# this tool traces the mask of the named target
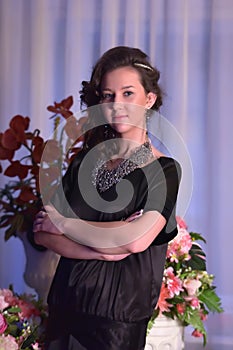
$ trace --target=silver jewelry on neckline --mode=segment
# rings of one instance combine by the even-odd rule
[[[107,165],[107,161],[103,159],[98,159],[94,168],[92,172],[92,182],[93,184],[99,192],[103,192],[107,190],[114,185],[118,183],[127,175],[134,171],[135,169],[140,168],[150,162],[154,157],[151,145],[150,140],[146,141],[146,142],[135,149],[129,158],[123,159],[114,169],[109,169]]]

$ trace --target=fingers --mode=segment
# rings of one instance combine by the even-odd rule
[[[44,208],[47,213],[49,213],[57,210],[54,208],[55,207],[50,204],[47,205],[45,205]]]
[[[129,222],[133,221],[141,216],[142,216],[143,212],[143,210],[140,210],[134,213],[124,221]]]
[[[124,259],[130,255],[131,254],[126,253],[128,254],[124,254],[112,255],[102,254],[101,259],[101,260],[110,261],[119,261]]]
[[[42,231],[42,227],[41,223],[34,223],[33,226],[33,232],[37,232]]]
[[[36,214],[35,219],[33,225],[33,232],[37,232],[42,231],[42,227],[44,220],[48,215],[45,211],[42,210],[40,211]]]
[[[48,214],[45,212],[43,211],[41,211],[36,214],[36,219],[43,218],[45,218]]]

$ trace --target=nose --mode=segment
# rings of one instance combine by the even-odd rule
[[[124,105],[123,102],[123,100],[121,96],[116,94],[113,99],[112,102],[112,109],[115,111],[122,110]]]
[[[115,112],[118,111],[123,110],[123,103],[121,102],[113,102],[112,104],[112,108]]]

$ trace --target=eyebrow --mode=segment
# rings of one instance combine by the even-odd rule
[[[131,88],[136,88],[134,86],[130,85],[129,86],[125,86],[120,89],[123,90]],[[109,88],[103,88],[103,91],[113,91]]]

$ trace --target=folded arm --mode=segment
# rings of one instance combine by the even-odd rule
[[[42,245],[58,254],[68,258],[81,259],[90,260],[94,259],[97,260],[116,261],[121,260],[128,256],[129,254],[112,255],[100,253],[86,246],[80,244],[73,241],[61,234],[59,235],[46,232],[35,232],[34,237],[35,235],[35,243]]]
[[[90,247],[97,252],[105,254],[127,254],[140,252],[145,250],[162,230],[166,223],[165,219],[159,212],[155,211],[146,212],[137,219],[130,222],[121,221],[103,222],[99,222],[87,221],[76,218],[66,218],[57,212],[56,209],[50,206],[46,206],[47,214],[44,218],[37,219],[35,226],[35,231],[44,231],[56,234],[62,233],[67,237],[84,246]]]

